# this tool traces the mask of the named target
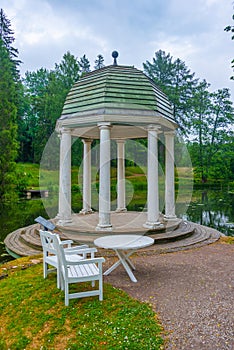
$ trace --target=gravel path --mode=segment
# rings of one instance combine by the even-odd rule
[[[116,287],[123,289],[132,296],[140,300],[149,302],[158,314],[165,329],[167,342],[166,349],[181,350],[185,349],[214,350],[234,350],[234,344],[234,268],[233,264],[234,250],[233,245],[223,244],[218,242],[201,248],[165,254],[136,255],[132,258],[136,268],[135,275],[138,280],[138,283],[132,283],[121,265],[108,276],[104,277],[105,282],[109,282]],[[113,256],[106,259],[105,269],[113,263]]]

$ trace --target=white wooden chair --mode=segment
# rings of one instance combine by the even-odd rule
[[[102,264],[105,260],[103,257],[97,258],[79,259],[81,260],[73,261],[69,260],[69,254],[66,253],[62,245],[56,237],[54,241],[57,252],[58,260],[59,262],[58,267],[60,275],[61,283],[61,288],[65,293],[65,305],[68,306],[70,299],[79,298],[98,295],[101,302],[103,299],[103,283],[102,268]],[[98,281],[98,289],[93,289],[88,291],[73,293],[69,293],[69,284],[81,282],[86,282],[91,280],[93,288],[95,285],[95,281]]]
[[[75,261],[87,258],[87,254],[90,254],[93,259],[94,255],[97,250],[96,248],[89,248],[88,245],[70,246],[74,242],[71,240],[65,240],[61,241],[59,235],[48,231],[39,230],[43,251],[43,275],[45,279],[48,275],[48,273],[52,272],[57,271],[57,288],[60,288],[60,277],[58,271],[58,261],[57,252],[55,247],[54,242],[56,236],[58,241],[63,247],[67,246],[65,249],[65,254],[68,254],[68,259]],[[53,268],[49,267],[53,265]]]

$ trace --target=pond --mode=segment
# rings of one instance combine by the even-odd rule
[[[225,235],[234,236],[234,192],[232,191],[216,189],[201,189],[193,191],[192,200],[186,204],[186,196],[176,204],[176,212],[177,216],[189,221],[190,221],[214,228],[225,234]],[[50,206],[50,213],[54,213],[55,216],[57,208],[50,203],[50,198],[44,199],[37,198],[29,200],[23,199],[15,203],[2,205],[0,208],[0,262],[10,259],[9,256],[6,252],[3,242],[7,234],[19,228],[33,224],[36,217],[40,215],[48,219],[47,213],[44,208],[43,202],[48,201],[48,206]],[[128,210],[142,210],[142,206],[135,204],[134,205],[128,204]],[[74,201],[76,201],[75,210],[77,213],[81,208],[82,204],[79,198],[78,202],[74,197]]]

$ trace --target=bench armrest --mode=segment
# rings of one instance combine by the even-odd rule
[[[67,264],[70,265],[82,265],[94,263],[104,263],[105,261],[106,260],[102,257],[97,257],[99,258],[91,258],[74,261],[72,261],[66,260]]]
[[[90,253],[94,252],[93,253],[97,252],[97,249],[95,248],[81,248],[81,249],[78,247],[75,247],[71,248],[67,248],[64,250],[65,254],[79,254]]]
[[[68,245],[68,248],[71,248],[71,244],[73,243],[73,240],[64,240],[62,241],[61,242],[61,243],[64,247],[64,245]]]

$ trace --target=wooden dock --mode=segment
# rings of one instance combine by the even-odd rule
[[[40,195],[41,198],[45,198],[48,197],[49,193],[49,191],[47,190],[37,190],[29,189],[25,191],[26,193],[27,199],[31,199],[33,197],[31,196],[36,196]]]

